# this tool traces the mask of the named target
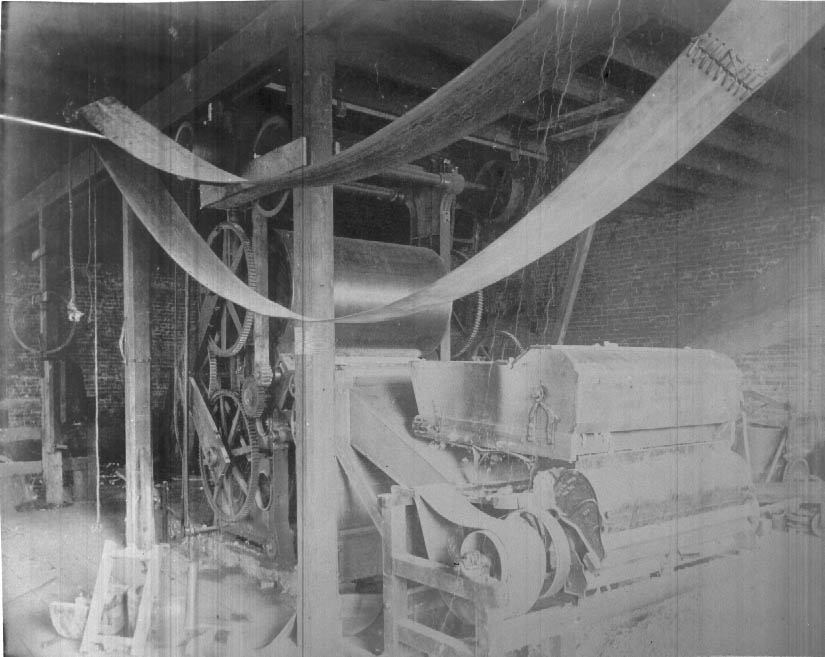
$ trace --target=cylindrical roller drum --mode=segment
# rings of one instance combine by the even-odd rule
[[[440,256],[430,249],[396,244],[374,242],[338,237],[334,243],[334,289],[335,317],[341,317],[384,305],[403,297],[435,281],[447,272]],[[450,318],[451,304],[446,304],[405,317],[375,324],[338,324],[335,329],[336,351],[352,354],[371,351],[413,351],[425,356],[435,350],[446,330]],[[270,243],[270,272],[269,295],[277,302],[300,313],[294,305],[294,264],[293,233],[288,231],[274,231]],[[293,349],[293,334],[287,323],[273,320],[273,340],[278,340],[278,349],[284,354]],[[309,254],[309,267],[313,257]]]

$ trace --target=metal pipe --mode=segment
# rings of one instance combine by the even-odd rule
[[[392,202],[404,203],[407,200],[404,194],[389,188],[363,183],[343,183],[334,185],[334,190],[367,196],[377,199]]]

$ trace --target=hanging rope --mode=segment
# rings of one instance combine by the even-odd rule
[[[73,246],[73,235],[74,211],[73,204],[72,171],[71,167],[72,159],[72,142],[69,138],[68,154],[67,177],[69,216],[69,258],[70,280],[70,292],[69,299],[67,304],[68,318],[70,322],[77,323],[81,320],[83,314],[76,305],[75,274],[75,266]]]

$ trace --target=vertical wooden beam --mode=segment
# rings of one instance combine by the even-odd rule
[[[122,205],[123,223],[123,284],[125,339],[124,347],[125,365],[126,521],[126,544],[147,550],[155,541],[153,506],[153,485],[151,433],[150,326],[150,278],[151,244],[149,236],[124,200]]]
[[[10,310],[6,286],[6,271],[10,264],[10,251],[7,247],[9,238],[5,229],[8,221],[4,212],[0,225],[0,293],[2,300],[0,307],[4,309],[2,320],[0,320],[0,400],[7,399],[7,378],[8,365],[9,333],[6,319]],[[8,411],[4,408],[0,408],[0,428],[6,428],[8,424]]]
[[[337,488],[331,486],[338,478],[334,446],[334,327],[332,323],[308,323],[295,325],[296,379],[296,428],[298,500],[298,572],[299,578],[298,643],[303,655],[331,655],[340,653],[341,626],[338,590]],[[329,159],[333,151],[332,122],[332,86],[334,70],[334,47],[328,36],[305,32],[305,26],[314,22],[310,13],[318,10],[321,3],[300,3],[296,23],[300,31],[290,45],[290,79],[292,88],[294,136],[306,136],[308,164],[314,164]],[[332,186],[312,188],[296,188],[293,193],[295,272],[295,310],[310,317],[332,317],[334,313],[333,284],[333,221]]]
[[[553,344],[563,344],[578,291],[595,229],[595,223],[577,236],[574,253],[560,304],[561,313],[558,317],[554,327],[551,342]]]
[[[41,421],[42,439],[41,456],[47,503],[58,505],[63,504],[63,480],[62,453],[56,448],[60,441],[55,402],[55,367],[52,361],[43,358],[42,363],[41,394]],[[44,292],[43,301],[47,301],[45,291],[49,288],[48,265],[48,234],[45,224],[44,211],[42,207],[38,214],[40,288]],[[42,303],[40,313],[40,329],[42,345],[48,345],[49,321],[47,305]]]
[[[398,634],[398,625],[409,616],[407,582],[394,574],[393,558],[398,555],[404,555],[410,550],[406,520],[407,507],[399,503],[397,488],[390,495],[382,495],[380,499],[382,519],[382,562],[384,609],[384,655],[399,655],[403,653]]]
[[[440,255],[448,272],[451,270],[453,241],[453,229],[452,224],[454,216],[454,211],[453,213],[455,194],[446,194],[442,196],[439,206],[439,243]],[[439,353],[439,357],[441,361],[448,362],[451,360],[451,320],[447,325],[445,333],[442,338]]]
[[[266,470],[270,477],[272,494],[270,510],[275,536],[269,538],[277,547],[278,564],[285,567],[295,566],[296,556],[293,541],[293,533],[289,523],[290,480],[288,471],[289,459],[289,451],[286,445],[277,445],[273,447],[271,458],[271,471]],[[268,219],[254,208],[252,214],[252,248],[257,274],[257,291],[265,297],[269,297],[269,252]],[[254,376],[261,387],[268,387],[271,383],[273,376],[270,357],[270,320],[267,316],[255,315],[253,331],[254,349]]]

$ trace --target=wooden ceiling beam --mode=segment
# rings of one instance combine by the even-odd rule
[[[702,143],[729,153],[734,153],[767,167],[774,167],[778,161],[783,162],[787,160],[785,153],[787,149],[787,143],[766,134],[762,139],[744,139],[729,123],[724,122],[707,136]],[[577,72],[572,77],[567,93],[578,100],[585,102],[593,102],[612,99],[621,99],[631,106],[641,98],[629,90],[620,88],[606,82]]]
[[[460,21],[459,7],[444,8],[454,12],[450,20],[433,21],[427,7],[409,3],[374,3],[362,17],[362,21],[422,48],[468,65],[496,45],[501,37],[470,29]],[[576,69],[601,52],[603,44],[588,39],[589,31],[582,28],[582,33],[576,36],[575,47],[569,69],[556,71],[548,55],[547,76],[537,81],[535,96],[549,90],[589,103],[601,100],[598,89],[575,73]],[[646,1],[641,0],[623,9],[621,24],[617,36],[622,37],[643,24],[649,17]],[[511,115],[538,121],[534,111],[525,107],[511,109]],[[431,60],[425,57],[425,63],[416,68],[425,71],[432,67]],[[560,0],[557,4],[560,11],[567,11],[567,5]],[[408,76],[410,72],[403,66],[398,75]],[[563,19],[569,21],[574,19],[566,14]],[[439,88],[430,84],[431,89]]]
[[[595,119],[599,118],[626,107],[626,102],[622,99],[618,97],[613,97],[600,101],[589,104],[579,109],[564,113],[556,117],[552,117],[529,127],[537,131],[566,129],[587,119]]]
[[[274,3],[174,82],[138,109],[139,114],[162,130],[169,126],[274,58],[285,49],[293,29],[292,13],[295,6],[291,3]],[[67,193],[69,184],[68,167],[63,166],[11,206],[6,208],[4,229],[7,234],[17,229],[37,213],[38,209],[57,200]],[[73,188],[87,180],[89,174],[95,174],[102,169],[88,149],[76,156],[71,164],[71,184]],[[308,31],[325,29],[347,17],[359,0],[349,0],[332,4],[326,13]]]
[[[380,118],[390,121],[400,116],[423,100],[421,95],[395,88],[390,94],[382,94],[376,85],[362,78],[344,74],[336,82],[334,88],[334,97],[344,103],[364,108]],[[463,139],[494,149],[508,151],[515,155],[520,155],[536,159],[546,159],[546,149],[542,141],[531,135],[531,138],[514,137],[509,126],[499,122],[494,122],[477,130],[471,135]],[[273,88],[283,88],[285,85],[273,85]]]
[[[726,176],[696,168],[686,164],[684,158],[682,160],[653,181],[653,183],[660,183],[669,187],[681,190],[686,190],[692,193],[717,198],[731,197],[741,194],[743,187],[734,180]]]
[[[820,125],[814,125],[806,116],[789,114],[788,110],[763,99],[758,93],[736,108],[735,113],[759,126],[796,140],[804,139],[809,144],[812,137],[819,140],[820,148],[825,147],[825,143],[821,136],[823,131]],[[617,43],[611,55],[612,60],[658,79],[670,65],[668,61],[651,48],[624,40]]]
[[[665,176],[675,176],[674,180],[681,181],[674,184],[668,179],[668,184],[683,190],[686,185],[697,184],[695,192],[703,195],[718,196],[733,193],[738,186],[763,187],[772,185],[776,180],[782,180],[783,172],[779,169],[746,162],[742,158],[714,148],[706,143],[697,146],[683,157]],[[575,163],[586,157],[584,140],[592,141],[595,137],[594,146],[606,136],[623,118],[625,113],[613,115],[549,136],[548,140],[560,143],[568,143],[569,155]],[[576,140],[580,140],[579,144],[572,144]]]

